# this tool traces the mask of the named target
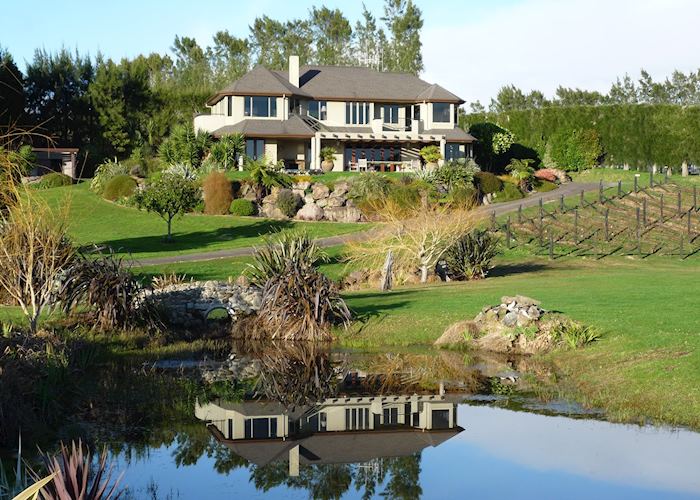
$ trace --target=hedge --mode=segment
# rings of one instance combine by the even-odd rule
[[[72,181],[71,177],[59,172],[53,172],[42,176],[40,180],[34,185],[37,189],[48,189],[58,187],[71,185]]]
[[[256,209],[255,204],[251,201],[247,199],[239,198],[241,199],[235,199],[231,202],[230,209],[230,213],[237,216],[251,216],[256,214]]]
[[[102,196],[107,200],[114,201],[131,196],[135,191],[138,183],[129,175],[121,174],[123,175],[118,175],[109,180],[105,186]]]

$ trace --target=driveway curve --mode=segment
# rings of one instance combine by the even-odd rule
[[[584,183],[571,182],[562,185],[555,190],[543,193],[535,193],[523,199],[506,202],[480,207],[479,209],[490,214],[495,212],[497,216],[516,211],[521,206],[525,208],[537,205],[542,198],[543,202],[558,200],[562,195],[566,197],[577,195],[582,191],[589,192],[599,189],[599,183]],[[134,262],[134,266],[141,266],[160,265],[213,260],[253,255],[254,247],[243,247],[239,248],[206,252],[139,259]],[[328,247],[366,240],[371,234],[371,230],[317,239],[316,243],[321,247]]]

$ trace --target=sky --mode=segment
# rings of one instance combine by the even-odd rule
[[[686,72],[700,69],[700,37],[695,33],[700,15],[700,0],[415,0],[423,12],[424,22],[422,37],[425,70],[421,75],[427,82],[440,84],[469,102],[478,100],[487,105],[503,85],[513,84],[527,91],[537,88],[550,97],[559,85],[606,92],[617,77],[627,73],[636,78],[643,67],[656,79],[663,79],[676,69]],[[0,46],[10,51],[22,69],[38,46],[53,51],[65,47],[94,55],[99,51],[111,58],[132,57],[140,53],[168,52],[176,34],[194,37],[205,47],[215,32],[225,29],[239,37],[247,36],[249,26],[257,16],[267,15],[280,20],[305,17],[312,6],[339,7],[353,23],[360,17],[362,3],[357,0],[168,0],[120,0],[110,1],[76,0],[0,0]],[[366,0],[365,4],[380,18],[383,1]]]

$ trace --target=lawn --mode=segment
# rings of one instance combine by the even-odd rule
[[[448,325],[457,320],[471,318],[485,305],[498,303],[502,295],[523,294],[541,300],[544,308],[559,311],[599,328],[604,335],[600,341],[582,350],[560,352],[549,356],[568,377],[575,387],[576,396],[592,405],[607,408],[613,418],[632,419],[643,416],[670,423],[700,427],[700,316],[697,312],[697,297],[700,263],[697,258],[682,262],[667,258],[639,260],[624,258],[612,258],[601,261],[570,259],[552,262],[542,259],[530,258],[517,261],[503,259],[488,279],[476,282],[444,284],[400,289],[385,294],[374,291],[355,292],[345,295],[349,305],[363,321],[361,325],[339,335],[342,343],[352,346],[361,347],[426,343],[434,341]]]
[[[367,229],[368,225],[358,224],[322,222],[281,221],[250,217],[216,216],[189,214],[173,222],[173,241],[166,243],[163,238],[166,230],[166,223],[156,215],[107,202],[89,191],[87,183],[74,186],[49,189],[40,194],[56,205],[63,201],[69,202],[69,234],[78,245],[108,245],[122,253],[129,252],[136,258],[203,252],[252,246],[260,243],[264,235],[279,231],[302,230],[317,238],[345,234]]]

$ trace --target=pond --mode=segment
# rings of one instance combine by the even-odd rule
[[[127,498],[373,498],[454,498],[700,498],[700,434],[686,430],[606,422],[603,414],[557,398],[545,382],[551,375],[549,368],[524,359],[487,358],[454,352],[418,351],[379,353],[332,351],[312,345],[236,347],[235,353],[220,359],[164,359],[146,364],[119,363],[102,369],[85,390],[88,401],[53,436],[54,441],[80,436],[95,447],[105,445],[128,490]]]

